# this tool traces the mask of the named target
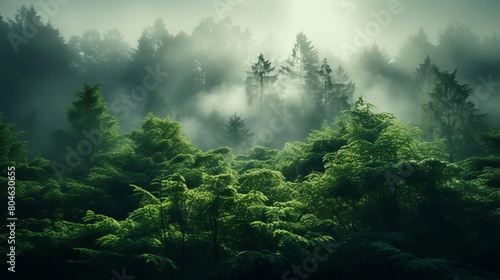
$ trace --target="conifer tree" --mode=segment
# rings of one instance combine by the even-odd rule
[[[229,116],[226,123],[223,131],[223,135],[228,144],[232,147],[238,149],[244,148],[250,141],[253,134],[249,130],[246,126],[244,119],[236,113],[232,114],[234,115]]]
[[[261,53],[258,58],[258,61],[254,64],[252,66],[252,71],[254,79],[258,82],[259,86],[260,104],[260,115],[262,119],[263,109],[263,99],[264,81],[267,76],[265,76],[273,71],[274,71],[275,67],[271,67],[271,62],[265,59],[263,54]]]
[[[442,137],[447,140],[447,145],[450,156],[450,161],[458,160],[462,156],[461,148],[465,142],[469,142],[473,140],[475,133],[480,131],[483,124],[481,115],[475,115],[475,111],[472,104],[466,100],[473,91],[468,85],[458,83],[456,76],[457,70],[451,73],[446,72],[442,72],[434,65],[434,70],[436,77],[436,82],[433,89],[429,94],[430,101],[424,105],[423,110],[429,121],[428,138],[434,139]]]
[[[331,76],[332,70],[329,64],[328,63],[326,57],[322,62],[322,64],[319,73],[322,84],[323,97],[325,114],[325,118],[328,118],[328,95],[331,91],[333,87],[332,79]]]
[[[332,107],[331,110],[334,116],[340,113],[340,111],[350,109],[350,106],[348,102],[353,96],[355,89],[355,83],[351,80],[349,75],[345,69],[340,65],[334,69],[332,73],[333,91],[331,103]]]
[[[309,95],[315,92],[318,92],[318,82],[317,71],[319,67],[318,56],[318,52],[311,42],[303,32],[297,34],[295,43],[291,54],[287,60],[286,65],[281,68],[280,72],[293,80],[297,80],[299,86],[299,90],[303,95],[309,105],[316,103],[321,99]]]
[[[85,84],[82,90],[75,92],[78,98],[67,111],[67,118],[70,124],[70,128],[66,130],[59,130],[54,132],[53,137],[58,146],[59,152],[65,160],[66,166],[59,162],[54,167],[58,175],[74,169],[83,171],[87,175],[91,168],[95,166],[100,153],[110,149],[115,145],[118,137],[118,123],[115,117],[109,114],[107,105],[104,102],[100,90],[101,84],[92,85]],[[66,144],[65,150],[61,148],[61,143]]]

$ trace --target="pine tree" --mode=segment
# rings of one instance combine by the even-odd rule
[[[168,105],[166,101],[164,96],[158,90],[154,90],[149,96],[149,97],[143,110],[144,117],[146,117],[151,112],[154,116],[159,118],[163,118],[167,117],[168,113]]]
[[[50,23],[46,24],[42,22],[41,17],[32,4],[29,8],[23,5],[16,14],[14,19],[9,19],[10,31],[8,37],[14,52],[18,54],[15,59],[17,69],[25,75],[40,78],[51,74],[56,76],[66,74],[72,59],[70,51],[59,31],[53,27]],[[27,29],[30,32],[36,32],[36,36],[28,38],[23,37]]]
[[[432,125],[433,121],[429,114],[427,114],[422,110],[423,106],[429,102],[430,95],[436,82],[436,69],[438,69],[432,62],[430,57],[428,55],[423,62],[419,64],[419,66],[415,72],[415,78],[414,87],[410,98],[412,102],[419,105],[418,107],[414,108],[414,118],[418,120],[419,125],[424,133],[424,138],[427,140],[432,140],[436,138],[430,135],[432,135],[433,126]]]
[[[92,85],[85,84],[83,90],[75,92],[78,98],[67,111],[67,118],[71,126],[69,129],[56,131],[52,135],[54,140],[58,145],[59,151],[63,151],[63,156],[68,164],[69,155],[74,159],[70,167],[84,171],[83,174],[88,174],[91,168],[95,166],[100,153],[110,149],[116,145],[116,141],[118,137],[118,123],[115,117],[109,114],[107,105],[104,102],[100,90],[101,84]],[[69,170],[58,165],[53,167],[60,169],[55,172],[60,173]],[[66,144],[66,150],[62,150],[60,144],[62,143]]]
[[[301,32],[296,35],[296,40],[291,54],[287,60],[285,65],[281,67],[280,72],[284,75],[288,85],[292,87],[292,92],[296,92],[299,98],[304,105],[303,110],[304,119],[306,131],[313,127],[318,127],[323,119],[323,88],[317,71],[320,67],[318,57],[318,51],[304,33]]]
[[[307,82],[308,78],[316,74],[316,70],[318,65],[318,53],[312,43],[302,31],[296,35],[296,41],[292,50],[292,53],[289,57],[286,62],[287,66],[282,66],[280,72],[293,78],[299,79],[299,85]]]
[[[263,54],[261,53],[258,57],[258,61],[254,64],[252,65],[252,69],[253,77],[257,82],[259,86],[260,104],[260,115],[262,120],[263,110],[263,100],[264,82],[265,78],[267,78],[266,74],[268,74],[274,71],[275,67],[271,67],[271,62],[265,59]]]
[[[331,92],[333,88],[333,84],[331,75],[333,71],[328,63],[326,57],[322,62],[322,63],[321,67],[319,71],[320,79],[322,83],[323,98],[324,104],[325,118],[327,119],[329,114],[328,113],[328,100],[329,96],[328,96]]]
[[[428,101],[429,95],[428,95],[432,90],[435,83],[436,75],[435,66],[432,62],[430,56],[426,56],[423,62],[418,65],[420,66],[416,69],[415,76],[415,90],[414,88],[412,99],[419,104],[423,104]]]
[[[429,42],[428,35],[422,28],[417,32],[419,33],[409,36],[405,42],[400,46],[398,54],[396,58],[395,64],[404,70],[411,71],[415,65],[421,61],[427,56],[431,55],[434,51],[434,46]]]
[[[331,109],[333,117],[341,112],[339,111],[351,109],[348,102],[353,96],[355,89],[355,85],[346,71],[340,64],[332,73],[333,91],[331,103],[332,109]]]
[[[229,116],[224,128],[223,133],[224,140],[232,147],[237,149],[241,149],[248,145],[250,141],[253,134],[248,131],[250,130],[246,128],[245,119],[235,113],[233,115]]]
[[[433,90],[429,93],[430,101],[424,105],[423,109],[429,120],[429,128],[427,137],[435,139],[441,137],[445,138],[450,156],[450,161],[458,160],[463,154],[461,150],[464,142],[470,142],[474,137],[473,135],[480,130],[482,126],[482,116],[476,115],[472,105],[467,99],[473,90],[467,85],[458,83],[456,76],[457,70],[451,73],[446,72],[441,72],[438,68],[434,66],[434,70],[436,77],[436,82]]]
[[[312,43],[302,31],[296,37],[296,41],[292,50],[292,53],[286,61],[286,65],[281,68],[280,72],[292,79],[298,80],[299,90],[304,94],[313,92],[313,88],[317,86],[317,70],[319,65],[318,60],[318,53]],[[310,99],[309,95],[304,98]],[[310,104],[313,102],[307,102]]]

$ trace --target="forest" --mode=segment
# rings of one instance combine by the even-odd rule
[[[441,27],[435,42],[423,27],[408,31],[394,56],[377,43],[353,49],[350,61],[315,44],[306,31],[296,30],[289,46],[281,50],[270,38],[258,41],[250,28],[239,26],[230,18],[203,17],[191,32],[183,31],[173,34],[165,20],[152,18],[132,47],[118,27],[104,32],[92,29],[65,39],[56,25],[44,20],[35,6],[21,5],[13,17],[0,16],[0,197],[5,211],[1,211],[0,244],[6,279],[281,279],[285,280],[314,279],[500,279],[500,35],[483,33],[457,21]]]

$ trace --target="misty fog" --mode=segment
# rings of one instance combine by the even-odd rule
[[[281,147],[284,141],[299,140],[312,128],[317,128],[320,123],[304,125],[298,128],[292,125],[282,131],[269,131],[268,124],[258,124],[259,112],[256,102],[251,102],[244,83],[260,52],[271,62],[279,81],[273,84],[275,95],[285,102],[295,102],[290,91],[276,88],[284,76],[278,72],[292,52],[296,34],[303,32],[312,43],[319,61],[326,58],[332,67],[344,67],[357,88],[349,103],[363,95],[380,110],[394,113],[405,122],[416,123],[415,118],[421,104],[414,104],[407,96],[413,91],[415,70],[428,54],[440,69],[451,72],[457,69],[458,80],[474,89],[486,81],[490,81],[488,96],[472,100],[490,125],[497,126],[498,82],[498,38],[494,30],[499,20],[495,13],[499,6],[497,1],[483,1],[479,4],[463,1],[286,1],[151,1],[145,4],[134,1],[85,1],[32,1],[2,2],[0,10],[4,21],[13,20],[21,5],[33,5],[43,24],[48,24],[60,37],[57,47],[44,47],[44,58],[58,56],[59,65],[52,61],[38,61],[27,53],[46,35],[38,34],[27,42],[11,38],[2,53],[6,61],[26,61],[21,71],[29,83],[2,76],[8,86],[2,89],[2,111],[8,121],[16,122],[20,130],[36,129],[26,121],[35,111],[38,140],[42,147],[52,130],[66,127],[65,110],[74,99],[72,93],[85,82],[103,84],[102,93],[112,112],[119,118],[122,131],[138,128],[151,92],[129,101],[133,89],[148,72],[145,67],[155,72],[159,67],[170,76],[161,77],[154,89],[164,98],[168,107],[162,110],[174,120],[180,121],[186,137],[204,149],[222,145],[215,134],[230,114],[237,113],[245,118],[259,145]],[[202,72],[197,55],[210,57],[209,75],[213,78],[195,86],[192,81]],[[156,59],[154,55],[147,57],[148,48],[157,48],[168,43],[168,58]]]

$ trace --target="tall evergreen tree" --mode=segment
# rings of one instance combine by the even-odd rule
[[[355,83],[351,80],[349,75],[345,69],[340,65],[332,71],[333,90],[332,99],[330,103],[332,107],[331,110],[332,115],[336,115],[340,113],[340,111],[350,109],[349,101],[353,96],[355,89]]]
[[[13,19],[9,19],[10,31],[8,37],[14,52],[18,54],[15,61],[20,72],[24,74],[41,80],[48,75],[53,74],[58,75],[67,73],[70,64],[71,54],[70,50],[64,41],[58,30],[53,27],[50,23],[43,23],[40,16],[34,6],[27,7],[23,5],[18,11]],[[26,33],[36,35],[29,39],[24,37]]]
[[[299,84],[307,83],[309,78],[315,75],[318,67],[318,53],[312,43],[302,31],[296,35],[296,40],[293,47],[292,52],[286,62],[287,65],[283,66],[280,72],[289,76],[299,79]]]
[[[418,65],[420,66],[416,69],[415,76],[415,83],[414,96],[411,98],[419,104],[424,104],[424,101],[428,101],[429,94],[432,90],[435,83],[436,75],[436,66],[432,62],[430,56],[426,56],[423,62]]]
[[[317,69],[319,68],[318,53],[316,49],[312,43],[302,31],[296,35],[296,40],[291,54],[287,60],[286,65],[282,66],[280,72],[292,79],[298,80],[299,90],[309,106],[316,105],[321,105],[321,95],[315,96],[311,96],[311,94],[318,93],[318,82]]]
[[[328,94],[331,92],[333,88],[333,84],[332,80],[331,75],[333,71],[328,63],[326,57],[322,62],[321,67],[319,71],[320,79],[322,84],[323,98],[324,104],[325,118],[327,119],[329,115],[328,112]]]
[[[428,141],[433,139],[431,131],[432,129],[432,120],[430,119],[430,115],[426,114],[422,111],[422,106],[429,102],[430,94],[433,90],[434,86],[436,82],[436,71],[437,67],[432,63],[430,56],[427,56],[424,60],[415,71],[415,76],[414,87],[412,91],[412,95],[409,97],[413,103],[420,105],[415,107],[412,112],[414,119],[418,120],[419,125],[424,132],[424,136]]]
[[[456,22],[449,25],[443,30],[439,34],[437,39],[438,43],[436,47],[434,59],[441,68],[450,69],[457,68],[461,70],[460,77],[461,79],[467,76],[472,76],[475,78],[475,73],[471,73],[469,68],[474,61],[476,54],[480,52],[480,36],[474,32],[468,27],[460,23]]]
[[[97,162],[99,155],[103,152],[112,148],[116,143],[118,135],[118,123],[115,117],[110,114],[100,92],[100,84],[93,85],[85,84],[82,90],[75,92],[78,98],[67,111],[67,118],[70,124],[70,129],[55,131],[52,136],[55,142],[59,144],[62,143],[66,144],[66,149],[62,150],[60,145],[57,146],[58,150],[63,151],[63,157],[65,161],[72,169],[82,171],[86,175]],[[57,174],[61,174],[69,170],[59,164],[54,165]],[[70,158],[74,159],[69,163]]]
[[[321,92],[322,90],[323,95],[322,99],[325,118],[328,118],[337,115],[340,111],[349,109],[350,107],[348,100],[352,97],[355,90],[355,84],[351,81],[349,76],[345,69],[340,65],[336,68],[332,70],[325,57],[322,63],[320,70],[318,71],[320,80],[322,87]]]
[[[271,62],[265,59],[263,54],[261,53],[258,57],[258,61],[254,64],[252,65],[252,69],[253,77],[258,84],[259,86],[260,108],[260,113],[261,119],[262,121],[263,111],[263,97],[264,85],[264,81],[267,76],[265,76],[273,71],[274,71],[275,67],[271,67]]]
[[[395,60],[395,64],[404,70],[411,71],[415,65],[424,59],[428,56],[432,55],[434,51],[434,46],[429,42],[428,35],[421,27],[417,33],[412,35],[408,37],[406,41],[400,46],[398,54]]]
[[[304,131],[308,131],[312,128],[318,128],[320,125],[324,116],[323,103],[323,87],[318,72],[320,68],[317,50],[312,43],[304,33],[301,32],[296,35],[296,39],[291,54],[288,58],[285,65],[282,65],[280,71],[284,76],[291,93],[295,94],[303,105],[301,110]]]
[[[481,127],[481,116],[476,116],[471,103],[466,100],[472,92],[468,85],[459,84],[456,78],[457,69],[453,73],[442,72],[434,65],[434,70],[436,77],[436,82],[433,89],[429,94],[430,101],[423,108],[424,112],[428,117],[431,122],[427,137],[436,139],[442,137],[446,139],[448,149],[450,156],[450,161],[454,161],[460,159],[463,154],[461,149],[465,135],[464,132],[474,127],[478,129]],[[474,134],[474,132],[468,132],[467,134]]]
[[[127,70],[124,76],[127,82],[132,86],[139,84],[142,84],[145,73],[146,66],[155,69],[156,65],[160,66],[162,71],[168,71],[166,59],[173,37],[167,30],[163,20],[157,19],[152,27],[150,26],[144,29],[138,41],[138,45],[131,56],[131,60],[128,65]]]
[[[166,101],[164,96],[158,90],[154,90],[149,96],[148,100],[147,101],[143,110],[143,113],[145,117],[150,113],[151,113],[156,117],[160,118],[164,118],[167,117],[168,113],[168,106],[167,101]]]

